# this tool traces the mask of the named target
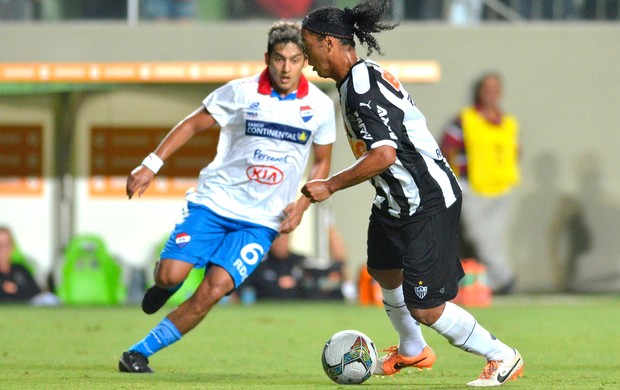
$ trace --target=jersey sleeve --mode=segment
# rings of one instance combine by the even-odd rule
[[[313,143],[321,145],[333,144],[336,140],[336,135],[335,114],[334,105],[331,99],[326,96],[323,100],[320,109],[321,124],[314,136]]]
[[[385,96],[393,93],[379,83],[376,71],[370,69],[362,63],[353,67],[351,87],[347,95],[347,105],[354,118],[348,119],[356,122],[351,124],[359,129],[362,138],[366,144],[368,150],[388,144],[396,149],[401,149],[400,141],[393,127],[403,123],[403,112]]]
[[[234,82],[230,82],[218,88],[206,97],[203,101],[203,105],[218,123],[222,127],[227,125],[237,114],[237,99]]]

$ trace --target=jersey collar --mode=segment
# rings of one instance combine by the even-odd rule
[[[299,83],[298,90],[289,94],[285,97],[281,97],[272,87],[268,69],[267,67],[259,76],[258,89],[258,93],[265,95],[268,95],[279,98],[281,100],[293,100],[297,98],[301,99],[307,96],[309,92],[309,84],[307,80],[303,74],[301,75]]]

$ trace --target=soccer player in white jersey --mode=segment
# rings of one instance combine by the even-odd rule
[[[485,357],[487,362],[483,372],[470,386],[499,386],[523,371],[523,361],[519,353],[496,338],[481,326],[470,313],[450,302],[458,293],[458,282],[464,275],[457,253],[458,228],[461,206],[461,189],[426,125],[425,119],[399,81],[391,74],[372,61],[360,59],[356,53],[354,35],[363,44],[368,46],[368,55],[374,49],[381,53],[378,43],[371,34],[396,27],[382,22],[390,2],[365,0],[352,9],[327,7],[312,11],[302,22],[302,36],[309,62],[319,76],[336,80],[348,139],[357,162],[329,178],[308,181],[301,191],[313,202],[321,202],[336,192],[369,180],[376,191],[368,229],[368,272],[381,285],[385,309],[399,336],[399,344],[387,349],[389,353],[381,358],[375,374],[391,375],[406,367],[431,368],[437,357],[424,339],[419,323],[429,326],[458,348]]]
[[[130,199],[136,194],[141,195],[147,188],[164,161],[198,132],[221,126],[217,154],[212,162],[201,170],[195,191],[187,194],[188,208],[183,221],[177,224],[163,250],[155,271],[155,285],[146,291],[141,308],[148,314],[156,313],[178,289],[193,267],[205,267],[205,278],[192,296],[169,314],[143,339],[123,353],[119,362],[119,371],[135,373],[152,373],[148,358],[154,353],[175,342],[200,323],[217,302],[236,288],[254,271],[279,233],[289,233],[297,227],[311,202],[303,196],[296,196],[311,150],[314,156],[309,175],[311,179],[326,178],[330,169],[332,145],[335,140],[335,114],[332,100],[304,78],[302,68],[306,65],[299,24],[283,21],[273,24],[269,31],[268,49],[265,55],[266,68],[260,75],[232,81],[207,96],[199,108],[177,124],[154,151],[127,178],[127,193]]]

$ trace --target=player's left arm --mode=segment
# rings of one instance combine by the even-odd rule
[[[326,200],[335,192],[358,184],[368,180],[380,174],[390,167],[396,160],[396,149],[390,145],[382,145],[365,152],[353,165],[337,173],[326,179],[319,179],[307,182],[302,189],[302,193],[307,197],[310,202],[320,202]]]
[[[308,180],[324,179],[328,176],[331,166],[332,144],[321,145],[319,144],[313,144],[313,149],[314,159],[309,173]],[[304,196],[300,196],[296,201],[291,203],[284,209],[285,217],[280,226],[280,233],[289,233],[295,229],[300,223],[304,213],[307,210],[311,203],[309,199]]]
[[[352,94],[348,96],[347,107],[357,114],[357,119],[363,123],[364,133],[361,137],[366,144],[366,150],[353,165],[327,178],[310,181],[302,188],[302,193],[312,202],[320,202],[326,200],[335,192],[358,184],[368,180],[382,173],[396,161],[396,151],[400,146],[400,141],[391,126],[397,126],[402,123],[402,115],[399,116],[396,109],[376,87],[363,95]]]

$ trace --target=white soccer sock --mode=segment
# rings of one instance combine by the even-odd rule
[[[404,356],[413,357],[419,355],[427,344],[422,334],[420,325],[411,315],[405,304],[402,285],[394,290],[382,289],[384,307],[393,326],[399,335],[399,354]]]
[[[483,356],[488,360],[509,360],[513,358],[515,353],[514,350],[506,345],[482,327],[470,313],[458,306],[450,302],[446,302],[444,311],[440,317],[431,327],[447,339],[453,345],[467,352]]]

